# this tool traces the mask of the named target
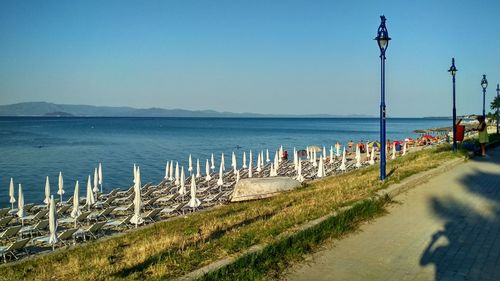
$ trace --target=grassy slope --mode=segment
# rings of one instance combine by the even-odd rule
[[[24,278],[38,280],[103,280],[124,278],[131,279],[167,279],[182,275],[212,262],[241,252],[251,246],[265,242],[272,242],[278,234],[293,230],[294,227],[327,214],[340,207],[370,196],[376,190],[416,173],[430,169],[456,156],[445,149],[437,149],[413,153],[388,163],[388,169],[394,171],[385,184],[381,184],[378,178],[378,165],[339,176],[324,179],[313,183],[307,187],[272,198],[258,201],[227,205],[205,212],[196,213],[188,217],[159,223],[121,236],[89,243],[83,247],[76,247],[12,264],[0,267],[0,280],[20,280]]]

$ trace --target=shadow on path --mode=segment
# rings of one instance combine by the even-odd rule
[[[496,149],[496,157],[474,160],[470,161],[486,162],[494,166],[475,170],[460,178],[460,183],[465,189],[467,195],[461,198],[451,195],[439,198],[435,197],[430,200],[432,211],[439,217],[445,220],[444,228],[436,232],[431,236],[431,240],[421,256],[420,262],[422,266],[434,264],[436,268],[435,280],[500,280],[500,150]],[[451,193],[458,188],[451,186],[443,186],[443,188],[449,188]]]

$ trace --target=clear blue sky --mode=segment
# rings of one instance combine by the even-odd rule
[[[374,39],[382,13],[387,17],[387,28],[392,39],[387,52],[387,112],[393,116],[443,116],[451,113],[451,78],[447,71],[454,55],[457,66],[457,97],[459,114],[480,113],[482,106],[480,80],[484,72],[490,82],[486,100],[491,100],[500,81],[500,1],[305,1],[236,1],[186,1],[27,1],[5,0],[0,3],[0,104],[30,101],[44,101],[75,104],[196,109],[212,109],[220,111],[305,114],[312,113],[377,115],[379,103],[379,52]]]

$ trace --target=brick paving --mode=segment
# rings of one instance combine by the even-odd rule
[[[487,281],[500,280],[500,147],[489,153],[489,158],[476,158],[458,166],[395,198],[399,203],[390,206],[388,214],[363,225],[358,232],[338,241],[333,242],[322,250],[312,255],[309,260],[292,268],[283,277],[287,280],[457,280],[483,280]]]

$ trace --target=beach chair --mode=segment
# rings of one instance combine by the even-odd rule
[[[156,203],[161,203],[159,204],[173,202],[179,195],[178,193],[174,193],[160,198],[156,200]]]
[[[3,232],[0,235],[0,240],[9,240],[15,237],[19,232],[22,227],[21,225],[17,225],[8,228]]]
[[[134,193],[132,193],[127,196],[128,197],[115,198],[115,203],[119,205],[129,202],[133,201],[134,197]]]
[[[160,213],[167,215],[182,214],[183,214],[183,210],[182,212],[183,207],[187,205],[187,202],[182,202],[184,203],[179,203],[175,205],[162,209]]]
[[[133,193],[134,188],[133,184],[128,190],[123,191],[119,191],[115,193],[118,197],[122,197],[127,196],[131,193]]]
[[[103,201],[96,202],[94,205],[95,208],[102,208],[109,207],[116,198],[115,196],[112,196],[108,197]]]
[[[42,219],[47,215],[48,211],[47,209],[41,209],[43,210],[39,210],[35,215],[26,216],[22,218],[24,222],[25,221],[29,221],[27,222],[33,221],[37,221]]]
[[[143,203],[143,208],[148,208],[152,209],[153,207],[153,206],[159,198],[160,197],[154,197],[148,200]]]
[[[157,208],[150,211],[144,216],[143,217],[144,221],[147,221],[152,223],[155,222],[155,218],[157,217],[162,210],[161,208]]]
[[[97,222],[93,224],[89,227],[85,229],[81,228],[76,231],[73,235],[75,239],[79,238],[83,238],[84,241],[86,241],[87,237],[95,239],[97,239],[98,232],[100,231],[107,222],[103,221],[104,222]]]
[[[80,224],[87,219],[91,212],[82,212],[80,215],[75,218],[69,217],[64,218],[59,220],[58,221],[59,224],[64,224],[75,223],[73,224],[78,225]]]
[[[126,206],[122,206],[118,207],[115,208],[112,213],[124,213],[132,211],[134,208],[134,204],[132,203]]]
[[[29,241],[31,239],[27,238],[26,239],[22,239],[14,242],[8,246],[0,246],[0,253],[3,257],[3,260],[5,264],[7,260],[7,256],[10,255],[15,259],[17,260],[19,258],[19,254],[22,253],[28,254],[28,252],[25,247]]]
[[[106,199],[110,197],[116,197],[116,196],[119,191],[120,190],[116,188],[112,190],[109,193],[105,194],[101,194],[101,198]]]
[[[27,203],[29,204],[25,204],[23,209],[24,209],[25,212],[30,212],[35,205],[34,203]]]
[[[42,220],[40,221],[34,225],[24,226],[21,228],[19,232],[21,236],[23,236],[29,233],[30,237],[34,236],[33,235],[33,232],[38,232],[36,233],[41,234],[41,231],[46,229],[48,227],[49,223],[49,221],[47,220]]]
[[[9,212],[11,209],[9,208],[3,208],[1,209],[0,210],[0,217],[6,216]]]
[[[124,228],[128,228],[130,223],[130,221],[133,216],[134,215],[130,215],[125,217],[124,218],[119,220],[115,220],[109,221],[105,223],[104,227],[108,227],[116,229]]]
[[[102,218],[107,219],[107,217],[111,215],[111,214],[114,210],[117,207],[109,207],[99,212],[92,212],[88,217],[89,220],[96,220],[96,221]]]
[[[57,210],[57,214],[59,217],[63,216],[63,214],[67,212],[71,206],[69,205],[64,205]]]
[[[0,229],[2,229],[6,228],[11,221],[12,221],[13,217],[11,216],[5,216],[7,217],[2,217],[0,220]]]
[[[62,232],[57,236],[58,240],[58,244],[62,244],[66,246],[68,245],[68,241],[72,239],[74,245],[75,243],[75,242],[73,238],[73,234],[79,229],[75,228],[69,228],[71,229],[67,229]],[[38,237],[32,239],[33,243],[45,243],[45,244],[49,242],[49,237],[47,234],[46,236],[42,236]]]

